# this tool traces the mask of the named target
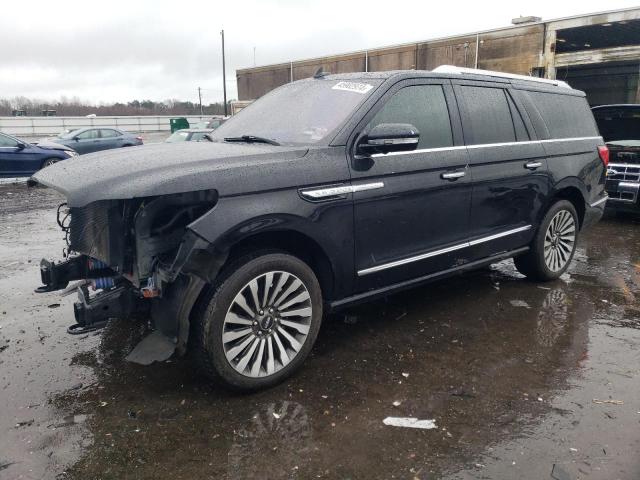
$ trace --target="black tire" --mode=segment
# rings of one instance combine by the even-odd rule
[[[579,221],[575,206],[568,200],[559,200],[552,205],[545,215],[539,227],[527,253],[514,258],[514,262],[518,271],[530,279],[537,281],[551,281],[560,277],[568,268],[575,252],[579,235]],[[554,262],[545,259],[545,241],[551,222],[556,218],[569,218],[565,216],[570,214],[574,227],[574,240],[565,248],[568,242],[563,242],[559,246],[551,247],[558,250],[562,262],[557,264],[558,268],[550,268],[549,264]],[[550,249],[547,245],[547,254]],[[570,225],[566,231],[571,230]]]
[[[205,291],[201,297],[192,317],[192,325],[190,343],[190,350],[199,372],[210,380],[235,390],[250,391],[271,387],[281,382],[295,372],[305,360],[313,346],[318,334],[322,319],[322,297],[319,283],[313,271],[308,265],[298,258],[282,252],[262,251],[245,255],[231,262],[220,274],[218,280]],[[237,327],[253,329],[256,335],[264,335],[259,341],[265,344],[266,357],[260,377],[249,376],[236,370],[241,362],[233,365],[233,359],[242,357],[253,345],[253,341],[236,357],[228,360],[222,335],[229,326],[225,319],[230,311],[237,306],[236,299],[245,291],[250,281],[258,278],[262,279],[270,272],[285,272],[301,282],[309,295],[309,299],[304,301],[312,308],[309,316],[308,331],[301,347],[285,366],[281,355],[275,365],[280,369],[269,375],[266,369],[269,351],[266,343],[270,341],[274,351],[278,355],[275,336],[282,337],[280,341],[286,347],[286,342],[280,328],[285,328],[279,323],[284,317],[272,321],[274,330],[265,333],[257,320],[252,326]],[[267,280],[258,280],[258,288],[263,287],[259,297],[263,297]],[[277,292],[275,277],[268,292]],[[285,305],[296,292],[294,290],[279,306]],[[287,281],[279,291],[283,294],[287,291],[286,285],[292,285]],[[254,347],[255,351],[251,357],[257,359],[260,347]],[[237,341],[240,343],[251,336],[250,335]]]
[[[44,160],[41,166],[41,169],[43,169],[56,163],[59,161],[60,161],[60,159],[54,158],[49,158]]]

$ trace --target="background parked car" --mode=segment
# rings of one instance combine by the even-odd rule
[[[593,108],[593,112],[601,134],[608,147],[610,154],[606,187],[609,197],[608,207],[617,210],[626,210],[640,213],[640,104],[625,104],[621,105],[604,105]]]
[[[174,143],[188,141],[208,141],[205,136],[209,133],[213,132],[213,129],[197,129],[185,129],[179,130],[175,132],[166,139],[165,142],[170,143]]]
[[[209,119],[201,121],[197,123],[190,127],[194,129],[215,129],[227,121],[229,117],[214,117]]]
[[[116,148],[134,146],[143,144],[142,137],[114,128],[99,128],[92,127],[74,130],[61,135],[53,140],[56,142],[71,148],[81,154]]]
[[[75,151],[67,146],[48,142],[40,144],[32,144],[0,132],[0,177],[5,178],[10,177],[29,176],[40,169],[57,162],[77,155]]]

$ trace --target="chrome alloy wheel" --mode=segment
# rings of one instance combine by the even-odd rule
[[[547,229],[544,240],[544,257],[546,266],[553,272],[557,272],[563,269],[570,259],[575,247],[576,235],[576,224],[573,216],[568,210],[560,210],[552,219]]]
[[[225,316],[222,333],[223,347],[227,361],[238,373],[253,378],[269,376],[279,371],[292,361],[305,343],[310,329],[312,317],[312,308],[311,297],[307,288],[301,280],[293,274],[281,271],[271,271],[256,277],[246,284],[234,298]]]

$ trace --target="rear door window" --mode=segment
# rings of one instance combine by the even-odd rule
[[[392,96],[374,117],[369,124],[367,130],[384,123],[400,123],[411,124],[418,129],[420,135],[418,149],[446,147],[454,145],[450,119],[444,92],[441,85],[416,85],[402,88]]]
[[[528,91],[527,93],[546,124],[547,128],[552,139],[557,139],[599,136],[597,128],[591,111],[585,98],[580,96]]]
[[[516,134],[510,108],[505,90],[501,88],[473,86],[461,86],[459,90],[466,114],[462,115],[465,142],[468,145],[516,142]]]
[[[112,129],[102,129],[101,128],[100,133],[101,138],[114,138],[120,136],[119,132],[116,131]]]

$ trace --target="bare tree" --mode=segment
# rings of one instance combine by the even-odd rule
[[[64,96],[55,101],[47,101],[40,99],[32,99],[22,96],[10,98],[0,98],[0,116],[11,116],[13,110],[24,110],[30,116],[40,116],[43,110],[55,110],[57,116],[84,116],[90,114],[101,116],[152,115],[199,115],[200,111],[199,104],[189,101],[182,101],[178,99],[169,99],[159,102],[148,100],[135,100],[124,103],[119,102],[94,105],[84,102],[77,97],[68,98]],[[212,103],[203,107],[204,115],[220,115],[224,113],[224,107],[222,103]]]

